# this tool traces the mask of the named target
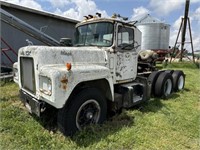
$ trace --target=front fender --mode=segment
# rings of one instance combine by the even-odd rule
[[[114,96],[112,78],[109,69],[103,66],[97,65],[72,65],[72,67],[70,71],[67,70],[66,66],[62,65],[58,66],[59,65],[53,66],[45,66],[40,69],[39,77],[39,83],[40,87],[39,88],[41,89],[43,85],[41,82],[45,82],[41,80],[45,77],[51,79],[52,89],[51,95],[49,95],[45,93],[41,90],[38,91],[39,99],[43,100],[57,108],[62,108],[68,99],[70,95],[74,89],[79,83],[89,81],[101,79],[105,79],[109,82],[110,89],[112,96],[112,100]]]

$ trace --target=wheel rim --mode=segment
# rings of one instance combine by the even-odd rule
[[[184,83],[184,77],[182,76],[180,76],[178,80],[178,90],[179,90],[183,89]]]
[[[82,104],[78,110],[78,111],[76,115],[76,125],[79,130],[80,130],[84,129],[82,128],[90,124],[95,124],[99,121],[101,110],[99,103],[95,100],[88,100]]]
[[[170,95],[172,87],[172,81],[169,79],[168,78],[164,85],[164,95],[166,96]]]

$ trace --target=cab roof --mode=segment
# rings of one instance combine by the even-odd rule
[[[85,19],[81,22],[76,25],[76,27],[86,24],[100,22],[109,22],[114,23],[118,22],[123,24],[124,25],[135,27],[134,25],[127,22],[122,21],[116,18],[106,18],[92,17],[94,18],[86,19]]]

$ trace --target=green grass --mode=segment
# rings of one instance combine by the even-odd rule
[[[8,83],[2,87],[0,87],[0,105],[1,109],[0,114],[1,118],[0,131],[0,149],[49,149],[109,149],[139,149],[143,150],[148,149],[157,150],[155,149],[177,150],[182,149],[180,150],[191,149],[196,150],[200,149],[199,141],[200,137],[200,104],[199,100],[200,96],[200,72],[193,64],[172,64],[166,68],[183,70],[186,75],[186,79],[185,90],[175,93],[167,100],[153,98],[143,105],[127,110],[123,110],[122,113],[111,118],[101,126],[92,126],[85,130],[78,133],[72,138],[65,137],[58,131],[54,127],[51,122],[47,122],[42,119],[37,118],[28,114],[26,110],[19,100],[18,91],[19,89],[15,83]]]

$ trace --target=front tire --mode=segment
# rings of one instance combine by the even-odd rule
[[[94,88],[88,88],[83,90],[74,97],[69,104],[64,106],[58,113],[58,117],[57,123],[58,121],[58,127],[63,134],[67,136],[72,136],[76,131],[81,130],[85,127],[91,124],[99,124],[103,123],[106,119],[107,113],[107,106],[106,99],[102,95],[100,91]]]

